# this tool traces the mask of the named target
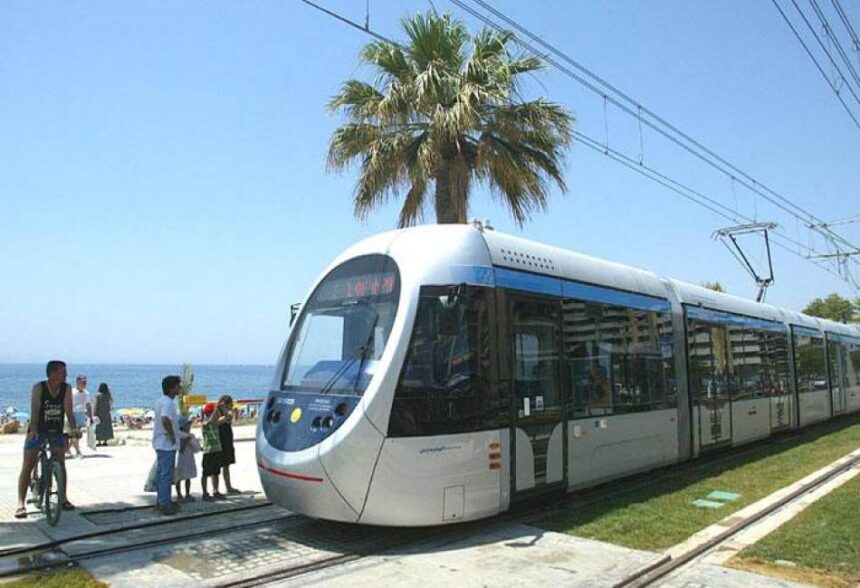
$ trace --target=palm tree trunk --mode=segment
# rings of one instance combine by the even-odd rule
[[[437,224],[466,224],[468,190],[469,185],[468,178],[468,168],[462,158],[456,158],[452,160],[447,160],[435,174],[435,207]],[[466,177],[462,177],[465,172]]]
[[[457,213],[457,208],[452,201],[451,180],[450,168],[446,166],[442,166],[436,173],[435,182],[435,204],[436,220],[438,224],[454,224],[458,222]]]

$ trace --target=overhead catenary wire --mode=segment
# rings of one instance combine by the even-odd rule
[[[301,2],[335,19],[377,39],[383,41],[399,46],[399,44],[371,30],[369,26],[369,6],[368,4],[366,15],[366,23],[364,26],[337,13],[308,0],[298,0]]]
[[[833,5],[850,36],[853,42],[855,51],[860,55],[860,39],[855,31],[839,1],[840,0],[831,0]]]
[[[820,233],[838,249],[840,245],[852,250],[860,251],[858,247],[833,231],[817,217],[754,178],[750,175],[703,145],[593,72],[589,70],[500,11],[482,0],[470,0],[475,4],[500,19],[506,24],[575,68],[583,74],[579,75],[546,53],[542,52],[521,37],[515,37],[515,41],[526,50],[541,57],[548,63],[628,114],[642,120],[642,112],[646,113],[652,120],[643,120],[650,128],[726,176],[734,179],[740,184],[805,224],[810,230]],[[450,0],[457,6],[496,30],[504,30],[501,26],[489,17],[468,6],[461,0]],[[859,129],[860,123],[849,110]],[[590,78],[594,83],[583,78],[584,75]],[[855,263],[860,263],[857,259],[852,258]],[[610,92],[619,97],[609,96]]]
[[[811,6],[822,24],[826,35],[833,43],[836,50],[855,83],[860,87],[860,77],[850,60],[843,47],[839,39],[835,34],[826,16],[819,6],[817,0],[809,0]]]
[[[793,33],[807,54],[826,81],[856,126],[860,129],[860,123],[851,110],[839,92],[809,48],[791,21],[779,5],[777,0],[771,0],[773,4]]]
[[[847,79],[829,50],[825,45],[805,14],[795,0],[790,0],[815,39],[821,49],[827,57],[836,72],[843,83],[844,87],[846,87],[859,105],[860,103],[860,97]]]
[[[541,57],[551,65],[610,102],[631,116],[640,117],[643,112],[651,121],[643,120],[649,127],[711,166],[729,177],[737,174],[739,183],[751,191],[760,195],[785,212],[798,217],[806,223],[821,222],[816,216],[754,178],[750,174],[739,168],[633,98],[576,61],[560,50],[483,0],[470,0],[474,3],[501,20],[507,25],[574,68],[583,75],[578,75],[521,37],[516,37],[516,42],[532,53]],[[457,6],[496,30],[503,30],[501,26],[490,18],[467,5],[463,0],[450,0]],[[860,128],[860,121],[855,120],[856,125]],[[593,83],[582,77],[588,77]]]
[[[560,71],[571,77],[630,115],[635,115],[646,125],[716,169],[729,176],[732,180],[746,187],[797,219],[812,227],[810,219],[826,230],[826,223],[756,180],[741,169],[737,168],[661,118],[639,103],[621,93],[627,101],[635,105],[635,111],[549,56],[537,50],[519,37],[515,37],[516,42],[532,53],[539,56]],[[723,217],[734,222],[739,218],[749,221],[753,220],[703,195],[699,197],[713,203],[729,212],[722,212],[697,200],[689,195],[699,193],[660,173],[609,148],[608,143],[602,144],[574,130],[581,143],[648,177],[652,180]],[[309,0],[299,0],[303,3],[347,25],[373,37],[402,48],[402,45]],[[784,243],[774,243],[779,247],[810,262],[831,275],[841,277],[828,268],[800,253],[800,248],[818,254],[811,245],[804,245],[781,233],[773,236],[796,246],[797,250]],[[660,128],[657,123],[663,124],[678,135],[742,176],[746,181],[738,178],[664,130]],[[490,19],[465,5],[459,0],[450,1],[497,30],[503,29]],[[794,212],[774,201],[776,197],[799,212]],[[773,197],[758,190],[756,186],[773,194]],[[642,116],[643,112],[654,120],[645,120]],[[607,83],[600,80],[609,88],[620,93]],[[479,4],[486,5],[486,3],[476,0]],[[649,175],[645,170],[650,170],[653,175]]]
[[[574,139],[581,144],[596,152],[604,155],[690,201],[734,223],[755,222],[754,219],[725,206],[716,200],[665,175],[650,166],[642,164],[616,150],[607,148],[603,143],[578,131],[573,131]],[[782,233],[774,230],[774,239],[781,241],[773,243],[784,250],[802,259],[810,262],[820,269],[832,275],[841,279],[840,275],[824,265],[814,260],[810,260],[801,250],[805,250],[810,254],[818,254],[812,245],[805,245]]]

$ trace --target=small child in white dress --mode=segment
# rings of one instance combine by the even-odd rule
[[[202,448],[198,440],[190,430],[191,424],[187,417],[180,417],[178,424],[180,431],[179,437],[180,443],[175,471],[175,485],[179,501],[195,501],[190,492],[191,480],[197,478],[197,469],[194,454],[202,451]],[[185,495],[183,499],[181,487],[181,481],[185,481]]]

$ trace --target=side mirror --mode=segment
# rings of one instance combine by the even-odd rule
[[[461,284],[456,286],[452,286],[448,288],[447,296],[440,297],[439,331],[441,335],[448,336],[455,336],[459,335],[462,327],[466,303],[468,302],[467,284]]]
[[[446,307],[452,307],[456,306],[458,302],[466,302],[468,298],[468,287],[466,283],[462,283],[448,288]]]

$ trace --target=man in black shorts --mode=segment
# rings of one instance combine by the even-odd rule
[[[18,484],[18,506],[14,516],[18,518],[25,518],[27,514],[25,503],[26,494],[33,471],[38,459],[38,450],[44,443],[48,443],[53,457],[60,465],[65,475],[63,425],[66,415],[73,431],[77,431],[77,424],[72,409],[72,401],[70,388],[66,382],[67,374],[66,364],[61,361],[53,360],[48,362],[46,369],[47,380],[35,383],[31,392],[31,418],[26,437],[24,449],[23,462]],[[73,510],[74,506],[67,499],[63,505],[64,510]],[[66,475],[63,482],[62,495],[66,496]]]

